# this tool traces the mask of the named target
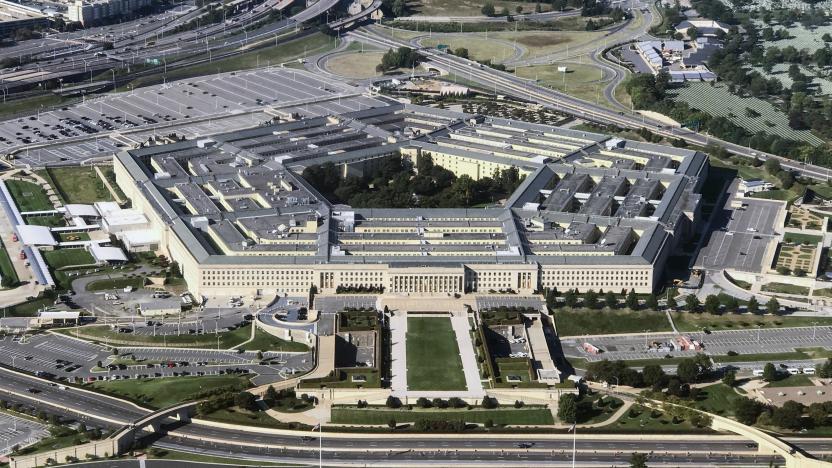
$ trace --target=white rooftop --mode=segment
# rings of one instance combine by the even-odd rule
[[[89,250],[97,262],[118,261],[127,261],[127,257],[121,249],[117,247],[105,247],[94,243],[90,245]]]
[[[53,246],[58,244],[49,227],[34,225],[18,225],[17,230],[21,242],[26,245],[42,245]]]
[[[43,311],[39,313],[39,318],[44,319],[78,319],[80,315],[80,311]]]
[[[140,230],[136,230],[126,231],[120,234],[122,240],[128,245],[145,245],[160,242],[160,237],[157,231],[150,229],[142,229]]]
[[[98,210],[96,210],[95,206],[88,204],[67,204],[64,208],[69,215],[73,217],[100,217]]]

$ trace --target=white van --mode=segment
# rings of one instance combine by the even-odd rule
[[[756,377],[762,377],[764,373],[764,370],[762,369],[757,369],[753,370],[753,375]]]
[[[805,367],[807,368],[802,368],[802,373],[808,375],[814,375],[815,373],[815,368],[811,367]]]
[[[787,371],[790,375],[796,375],[801,373],[800,369],[798,368],[788,368]]]

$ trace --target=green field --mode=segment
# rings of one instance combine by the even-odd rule
[[[200,348],[228,349],[247,341],[251,335],[251,325],[245,325],[236,329],[216,335],[211,333],[201,334],[189,334],[160,336],[144,335],[133,335],[129,333],[119,333],[110,329],[109,326],[87,326],[79,328],[63,329],[59,332],[72,336],[113,345],[142,346],[182,346]],[[259,330],[255,336],[260,348],[248,348],[279,351],[307,351],[309,347],[301,343],[291,342],[275,337]]]
[[[696,402],[695,407],[708,412],[723,416],[732,416],[735,402],[742,397],[733,388],[721,383],[702,387]]]
[[[291,342],[274,336],[258,328],[255,332],[255,336],[252,341],[241,346],[243,349],[255,351],[306,351],[310,348],[306,344],[298,342]]]
[[[571,336],[601,334],[636,333],[649,331],[654,332],[670,331],[671,327],[664,312],[646,311],[633,311],[573,309],[563,307],[554,310],[554,316],[559,336]]]
[[[74,248],[72,249],[58,249],[50,251],[44,251],[43,254],[44,259],[49,266],[54,269],[58,269],[72,266],[91,265],[95,264],[95,261],[90,253],[81,248]]]
[[[145,284],[146,278],[142,276],[140,277],[127,277],[96,280],[87,284],[86,289],[88,291],[101,291],[117,289],[123,289],[126,287],[131,287],[135,289],[142,288]]]
[[[793,351],[795,352],[773,353],[741,354],[734,356],[712,356],[713,361],[719,363],[748,362],[758,362],[762,363],[795,360],[803,360],[812,358],[806,352],[800,351]]]
[[[826,317],[783,316],[767,315],[739,314],[724,314],[719,316],[706,314],[696,314],[684,312],[674,312],[672,316],[677,329],[681,331],[699,331],[705,328],[712,330],[769,328],[779,328],[811,326],[816,322],[820,325],[832,325],[832,318]],[[764,308],[765,303],[759,307]]]
[[[450,319],[442,317],[408,317],[407,322],[407,336],[406,348],[407,364],[407,381],[409,390],[466,390],[466,385],[459,350],[455,334],[451,326]]]
[[[40,297],[9,307],[2,309],[7,316],[19,317],[30,316],[35,316],[40,309],[54,305],[54,296],[40,296]]]
[[[341,407],[335,406],[332,410],[332,422],[343,424],[370,425],[386,425],[392,419],[399,423],[407,423],[414,422],[420,419],[431,420],[445,420],[449,421],[462,420],[467,423],[478,423],[483,424],[489,419],[496,425],[549,425],[553,424],[552,414],[548,409],[539,407],[485,409],[478,408],[469,410],[463,409],[424,409],[420,408],[395,410],[384,407],[374,408]]]
[[[788,243],[809,244],[816,244],[822,241],[822,237],[808,234],[791,232],[786,232],[784,235],[784,242]]]
[[[536,80],[543,85],[587,101],[602,104],[608,103],[603,96],[604,84],[603,80],[604,72],[599,68],[592,65],[568,63],[561,63],[557,65],[543,65],[517,68],[516,72],[517,76]],[[567,72],[557,72],[558,66],[567,66]]]
[[[809,288],[792,284],[786,283],[773,282],[771,283],[764,284],[761,288],[762,291],[784,294],[807,295],[809,294]]]
[[[5,183],[20,212],[53,210],[54,208],[47,195],[41,186],[33,183],[19,180],[6,180]]]
[[[0,246],[0,275],[4,278],[8,278],[8,280],[3,282],[7,287],[11,287],[15,285],[19,282],[19,279],[12,263],[10,255],[5,246]]]
[[[154,408],[163,408],[196,398],[200,393],[221,387],[234,387],[240,389],[248,388],[250,385],[248,377],[235,375],[222,375],[218,376],[185,377],[150,379],[106,381],[100,381],[92,383],[91,388],[105,393],[139,402]]]
[[[634,435],[648,433],[703,433],[701,434],[714,433],[708,428],[699,428],[691,424],[686,420],[681,421],[674,424],[672,417],[661,412],[653,413],[648,409],[638,405],[633,405],[630,410],[624,414],[614,423],[610,425],[594,429],[585,430],[584,432],[611,433],[626,433]]]
[[[499,63],[513,56],[514,50],[511,44],[501,41],[496,41],[493,36],[488,39],[474,35],[467,35],[463,36],[453,35],[442,35],[436,34],[429,38],[424,39],[419,43],[426,47],[435,47],[440,44],[448,46],[451,50],[455,50],[459,48],[465,48],[469,51],[469,56],[472,60],[483,61],[489,60],[494,63]]]
[[[28,216],[24,218],[26,224],[43,226],[52,227],[63,227],[67,225],[66,220],[60,215],[47,215],[43,216]]]
[[[767,384],[767,388],[795,387],[796,386],[809,386],[813,385],[812,381],[810,380],[809,376],[801,374],[795,375],[789,375],[779,380],[774,381]]]
[[[96,173],[92,166],[80,166],[76,167],[62,167],[50,168],[47,170],[56,189],[67,203],[91,204],[97,201],[112,201],[112,196]]]

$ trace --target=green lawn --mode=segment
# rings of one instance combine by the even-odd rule
[[[745,354],[740,354],[736,356],[712,356],[713,360],[718,363],[751,362],[762,362],[760,363],[794,360],[810,359],[810,357],[807,353],[800,351],[794,351],[796,352],[773,353]]]
[[[44,215],[40,216],[28,216],[24,218],[26,224],[43,226],[52,227],[63,227],[67,225],[66,220],[60,215]]]
[[[54,94],[50,93],[49,94],[22,99],[11,100],[4,102],[0,106],[0,117],[4,117],[17,114],[33,114],[42,107],[47,108],[60,105],[65,102],[63,98]]]
[[[45,192],[39,185],[29,182],[18,180],[7,180],[5,182],[16,205],[21,212],[53,210],[54,208]]]
[[[103,381],[94,382],[90,385],[91,389],[139,402],[154,408],[162,408],[198,398],[201,393],[221,387],[227,387],[241,390],[250,387],[249,377],[234,375],[220,375],[218,376],[184,377],[131,380]]]
[[[624,414],[614,423],[610,425],[594,429],[585,430],[584,432],[603,433],[626,433],[636,435],[644,433],[714,433],[709,428],[699,428],[691,424],[686,420],[674,424],[671,416],[658,412],[655,415],[659,417],[654,417],[650,410],[638,405],[633,405],[629,411]]]
[[[509,408],[486,409],[478,408],[469,410],[465,409],[438,409],[430,408],[426,409],[416,408],[412,410],[404,409],[395,410],[384,407],[371,407],[360,409],[356,407],[344,407],[334,406],[332,410],[332,422],[343,424],[372,425],[386,425],[392,419],[399,423],[405,423],[414,422],[420,419],[432,420],[462,420],[468,423],[484,423],[490,419],[494,424],[503,425],[549,425],[553,424],[552,414],[548,409],[539,407]]]
[[[288,429],[288,424],[282,422],[266,413],[261,411],[253,412],[235,407],[216,411],[206,415],[206,419],[228,423],[271,428],[284,429]]]
[[[822,241],[822,237],[818,236],[807,234],[791,232],[786,232],[784,235],[784,242],[789,243],[806,244],[816,244]]]
[[[563,307],[554,310],[554,316],[559,336],[571,336],[601,334],[628,333],[636,333],[648,331],[655,332],[670,331],[671,327],[664,312],[646,311],[591,310],[585,309],[570,309]]]
[[[119,333],[110,329],[109,326],[88,326],[77,328],[62,329],[60,332],[68,335],[99,342],[108,343],[114,345],[141,346],[183,346],[199,348],[213,348],[228,349],[250,339],[251,325],[244,325],[234,330],[218,334],[219,340],[215,334],[209,333],[197,335],[188,334],[163,336],[141,335],[133,335],[129,333]],[[269,335],[260,339],[263,347],[276,351],[305,351],[309,348],[301,343],[291,342]]]
[[[17,284],[19,280],[11,260],[10,255],[4,245],[3,247],[0,247],[0,275],[4,278],[8,278],[8,281],[3,282],[11,287]]]
[[[112,197],[110,193],[106,188],[92,166],[76,166],[74,167],[63,167],[49,168],[47,171],[51,177],[56,189],[61,195],[67,203],[91,204],[97,201],[111,201]]]
[[[763,291],[784,294],[807,295],[809,294],[809,288],[788,283],[771,282],[764,285],[760,288]]]
[[[148,459],[154,459],[180,461],[185,461],[242,467],[284,467],[301,466],[298,465],[279,463],[252,461],[242,459],[204,455],[165,449],[153,448],[148,453]]]
[[[126,287],[132,287],[136,289],[142,288],[145,284],[146,278],[142,276],[140,277],[126,277],[107,279],[96,280],[87,284],[86,289],[88,291],[102,291],[116,289],[123,289]]]
[[[407,322],[406,348],[407,358],[407,381],[409,390],[466,390],[466,384],[457,341],[449,318],[439,317],[408,317]]]
[[[52,306],[54,303],[54,296],[42,296],[7,308],[3,308],[4,313],[8,316],[16,317],[35,316],[39,310],[45,307]]]
[[[707,314],[694,314],[686,312],[675,312],[672,316],[677,329],[681,331],[699,331],[705,328],[712,330],[737,329],[780,328],[810,326],[816,321],[820,325],[832,325],[832,317],[821,317],[815,318],[811,317],[741,314],[724,314],[719,316]]]
[[[58,238],[60,242],[69,242],[86,241],[90,240],[89,234],[85,232],[62,232],[57,234]]]
[[[23,448],[13,453],[19,456],[36,454],[82,444],[91,440],[85,435],[66,428],[50,428],[51,435],[43,439],[32,445]]]
[[[43,254],[44,259],[49,266],[54,269],[58,269],[72,266],[91,265],[95,264],[95,261],[90,253],[81,248],[74,248],[72,249],[58,249],[50,251],[44,251]]]
[[[718,383],[707,387],[703,387],[695,405],[696,408],[712,413],[724,416],[732,416],[735,402],[743,396],[737,394],[733,388],[722,383]]]
[[[258,351],[306,351],[310,348],[306,344],[299,342],[293,342],[282,339],[268,333],[258,328],[255,332],[255,336],[252,341],[241,346],[243,348],[247,350]]]
[[[767,387],[770,388],[790,387],[803,386],[809,386],[814,385],[810,379],[807,375],[799,374],[797,375],[789,375],[779,380],[768,383]]]

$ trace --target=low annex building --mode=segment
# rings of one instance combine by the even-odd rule
[[[114,156],[117,183],[133,203],[132,218],[142,221],[138,227],[158,233],[158,250],[178,261],[190,291],[196,294],[260,295],[306,293],[313,284],[322,292],[358,287],[400,295],[448,295],[502,290],[530,293],[546,287],[588,289],[652,291],[660,279],[666,258],[677,244],[690,235],[699,217],[700,189],[708,170],[707,156],[696,151],[618,139],[594,133],[386,101],[386,105],[335,115],[289,117],[278,123],[201,139],[124,151]],[[430,155],[434,163],[460,176],[467,175],[476,180],[513,167],[525,178],[503,206],[492,208],[453,208],[431,209],[357,208],[331,203],[299,175],[307,167],[331,163],[344,175],[364,173],[394,154],[414,161],[421,155]]]

